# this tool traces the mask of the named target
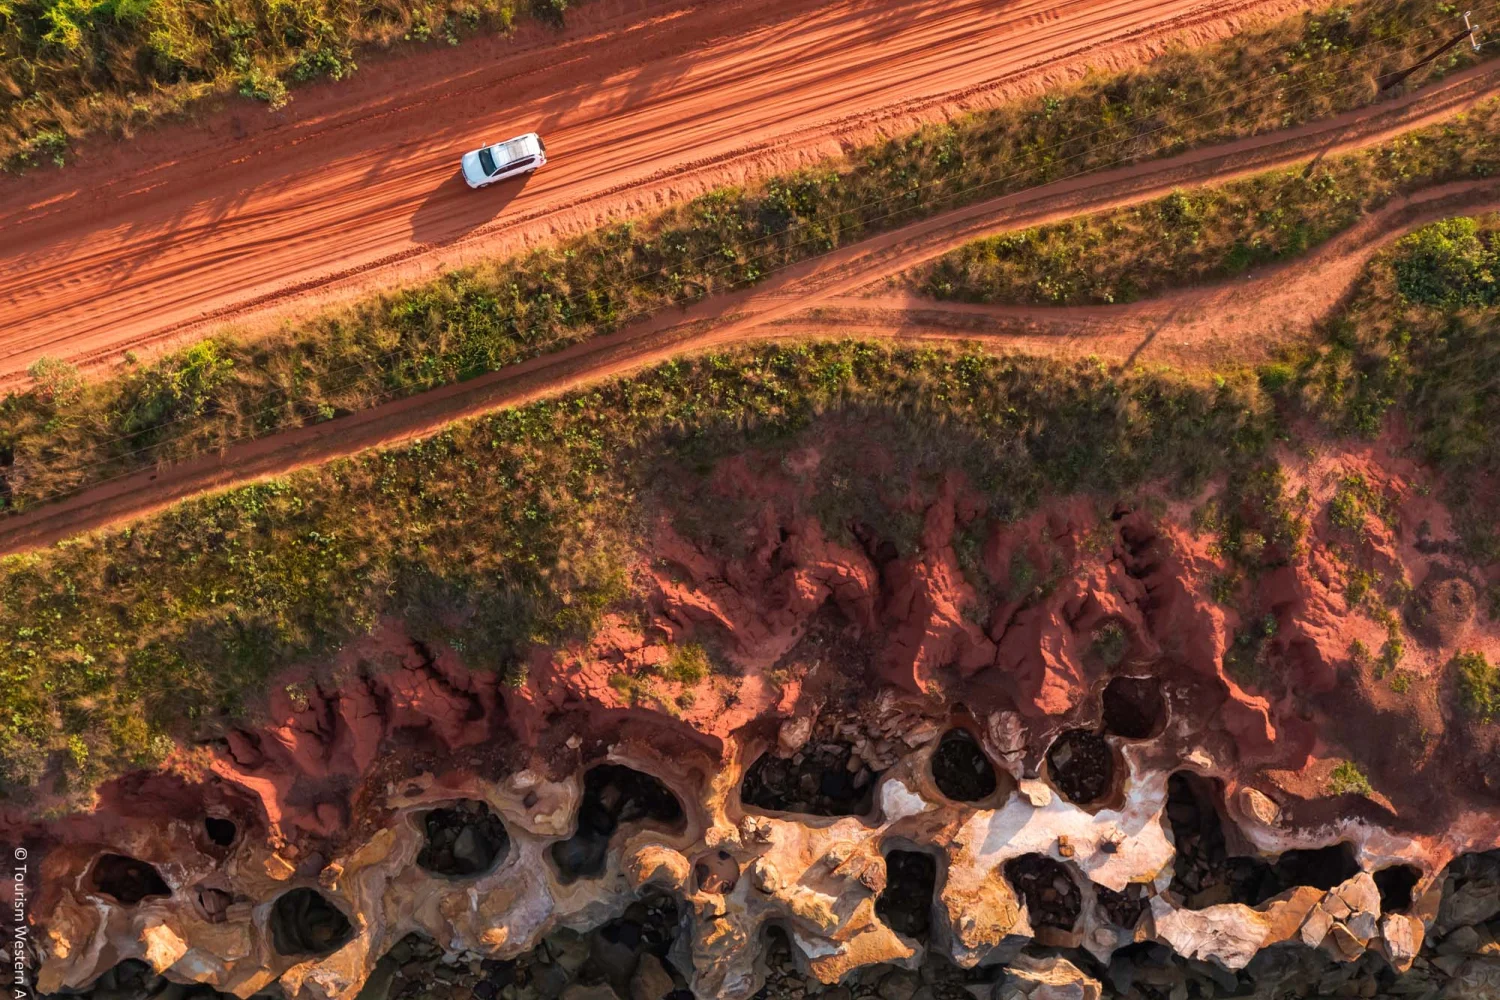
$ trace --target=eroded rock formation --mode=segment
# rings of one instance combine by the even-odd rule
[[[382,958],[427,950],[487,982],[484,999],[551,976],[538,996],[748,997],[790,969],[821,984],[866,984],[941,959],[984,997],[1093,997],[1124,994],[1173,962],[1234,983],[1241,971],[1288,954],[1285,944],[1350,967],[1377,960],[1396,972],[1495,914],[1500,892],[1465,888],[1497,877],[1467,856],[1500,846],[1491,728],[1460,717],[1444,667],[1458,650],[1500,650],[1500,637],[1470,600],[1485,581],[1449,555],[1442,509],[1409,488],[1413,470],[1353,455],[1363,489],[1404,493],[1410,502],[1352,525],[1327,513],[1355,466],[1292,461],[1283,491],[1307,530],[1278,549],[1277,534],[1236,512],[1260,542],[1231,553],[1189,505],[1146,498],[1106,505],[1083,497],[1011,523],[979,524],[971,488],[952,475],[919,503],[921,542],[906,555],[862,524],[836,539],[795,503],[795,489],[743,477],[735,487],[762,497],[735,553],[711,551],[663,525],[638,570],[639,609],[609,616],[584,645],[532,650],[524,684],[411,639],[395,621],[334,663],[277,681],[265,724],[178,755],[168,772],[134,775],[101,789],[95,812],[56,819],[10,816],[41,860],[34,919],[44,994],[87,989],[128,975],[202,985],[249,998],[264,989],[321,1000],[387,988],[401,963]],[[1414,622],[1400,691],[1359,649],[1380,649],[1383,613],[1354,585],[1374,573],[1411,595],[1400,611]],[[1476,943],[1444,972],[1455,982],[1492,975]]]

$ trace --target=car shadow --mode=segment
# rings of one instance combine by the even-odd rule
[[[453,242],[475,229],[495,219],[523,190],[533,175],[529,173],[475,190],[467,185],[460,170],[455,170],[453,174],[431,192],[413,214],[411,221],[412,239],[421,245],[442,246]]]

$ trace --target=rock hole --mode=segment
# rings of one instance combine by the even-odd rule
[[[1096,895],[1101,909],[1112,924],[1125,930],[1133,930],[1149,907],[1144,885],[1136,882],[1127,885],[1123,891],[1114,891],[1102,886],[1096,886]]]
[[[1106,733],[1129,739],[1148,739],[1160,733],[1166,724],[1166,708],[1159,680],[1151,677],[1116,677],[1109,682],[1102,695],[1103,726]]]
[[[937,862],[930,854],[915,851],[891,850],[885,856],[887,875],[885,888],[876,899],[876,916],[896,932],[920,940],[926,940],[931,926],[931,912],[937,876]]]
[[[422,820],[426,840],[416,860],[419,867],[436,874],[452,877],[473,877],[493,870],[507,856],[510,839],[503,822],[481,801],[463,799],[451,806],[427,811]]]
[[[1412,865],[1395,865],[1375,872],[1373,877],[1379,892],[1382,913],[1400,913],[1412,907],[1414,890],[1421,877],[1421,870]]]
[[[667,893],[652,891],[629,905],[621,915],[588,933],[583,940],[587,948],[587,957],[579,969],[576,980],[584,985],[606,982],[622,997],[637,995],[662,997],[680,983],[670,982],[672,968],[667,959],[681,928],[681,918],[677,902]],[[643,975],[642,964],[650,966],[650,973]],[[653,956],[656,961],[647,961],[645,956]]]
[[[788,931],[777,923],[765,923],[761,932],[761,953],[766,971],[765,984],[751,1000],[778,1000],[795,997],[799,991],[806,995],[807,982],[796,971],[795,952]]]
[[[609,841],[619,825],[637,822],[651,822],[671,829],[679,827],[685,818],[682,808],[674,794],[657,778],[623,765],[605,764],[589,769],[584,778],[584,792],[578,813],[577,832],[570,839],[551,845],[551,855],[565,884],[580,878],[593,878],[603,874]]]
[[[900,552],[894,542],[885,538],[881,538],[875,530],[862,522],[853,522],[850,527],[851,532],[878,569],[882,569],[891,562],[899,558]]]
[[[738,863],[728,851],[719,850],[700,859],[694,866],[694,872],[697,888],[701,891],[713,894],[725,894],[733,891],[738,881],[740,870]]]
[[[1176,850],[1172,887],[1188,909],[1200,909],[1223,903],[1241,903],[1254,907],[1291,888],[1303,885],[1325,890],[1341,883],[1360,871],[1352,846],[1344,842],[1324,848],[1286,851],[1272,864],[1258,858],[1229,855],[1221,816],[1215,802],[1221,796],[1214,784],[1187,772],[1179,772],[1169,777],[1167,813]]]
[[[1030,921],[1034,929],[1045,926],[1071,931],[1077,923],[1082,908],[1082,892],[1066,867],[1061,863],[1044,855],[1032,853],[1005,862],[1004,872],[1007,879],[1026,903]]]
[[[285,956],[324,956],[332,953],[352,939],[353,929],[346,915],[318,891],[305,887],[290,890],[278,897],[273,905],[269,923],[273,945],[278,954]]]
[[[1282,853],[1272,865],[1274,876],[1280,885],[1272,895],[1296,886],[1310,886],[1324,890],[1331,889],[1359,873],[1360,868],[1352,845],[1343,842],[1323,848],[1293,850]]]
[[[1114,761],[1112,749],[1102,736],[1085,730],[1073,730],[1059,735],[1047,752],[1048,771],[1053,785],[1070,801],[1079,805],[1088,805],[1103,799],[1112,788],[1114,773]]]
[[[153,997],[169,986],[165,978],[154,973],[150,965],[140,959],[126,959],[104,971],[88,988],[82,995],[96,998],[133,997]]]
[[[998,786],[995,769],[974,737],[964,729],[952,729],[943,735],[931,760],[932,776],[938,788],[947,798],[960,802],[976,802],[987,798],[995,792]]]
[[[791,757],[781,757],[769,752],[761,756],[745,774],[740,788],[743,805],[764,810],[820,816],[859,816],[869,814],[873,805],[873,793],[879,774],[860,758],[848,743],[812,743]]]
[[[223,818],[209,816],[204,819],[205,831],[210,841],[216,845],[223,847],[229,847],[234,843],[237,833],[237,825],[231,821]]]
[[[91,875],[92,885],[97,892],[111,896],[124,905],[135,905],[150,897],[167,897],[171,895],[171,889],[154,866],[134,858],[112,853],[101,855],[94,864]]]
[[[1186,908],[1195,910],[1222,903],[1236,902],[1251,905],[1275,894],[1275,880],[1270,866],[1260,859],[1229,856],[1221,817],[1215,801],[1223,796],[1216,784],[1189,772],[1177,772],[1169,777],[1166,813],[1172,831],[1175,848],[1174,871],[1171,888],[1183,901]]]

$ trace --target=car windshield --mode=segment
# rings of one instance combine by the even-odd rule
[[[490,176],[496,173],[498,168],[490,149],[487,146],[479,151],[478,156],[481,168],[485,176]]]

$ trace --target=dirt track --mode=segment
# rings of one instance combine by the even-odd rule
[[[644,210],[720,185],[838,153],[843,144],[1060,82],[1092,66],[1116,68],[1142,60],[1174,38],[1196,43],[1230,34],[1249,16],[1271,16],[1309,5],[1309,0],[844,0],[598,0],[561,41],[535,28],[514,40],[492,38],[380,60],[346,82],[300,90],[282,113],[238,102],[196,128],[162,128],[126,144],[98,143],[73,167],[0,182],[0,315],[0,386],[44,353],[90,364],[196,333],[222,321],[265,323],[282,313],[595,225],[605,217]],[[529,181],[470,192],[457,175],[458,155],[478,142],[531,128],[544,132],[553,162]]]
[[[431,433],[450,421],[621,373],[684,352],[773,337],[840,336],[991,340],[995,345],[1055,353],[1097,353],[1125,360],[1182,359],[1228,347],[1236,358],[1255,353],[1253,340],[1299,333],[1336,305],[1374,249],[1396,234],[1444,215],[1500,207],[1500,178],[1446,185],[1392,203],[1309,257],[1226,285],[1190,289],[1131,307],[1032,309],[893,300],[878,293],[885,281],[969,239],[1069,215],[1095,212],[1167,194],[1176,186],[1211,182],[1301,161],[1335,138],[1343,149],[1376,142],[1394,132],[1456,111],[1500,90],[1500,66],[1483,65],[1399,101],[1290,130],[1048,185],[961,208],[847,247],[774,275],[760,285],[667,314],[504,370],[323,423],[234,446],[225,453],[130,475],[0,522],[0,553],[21,551],[158,509],[189,496]]]

